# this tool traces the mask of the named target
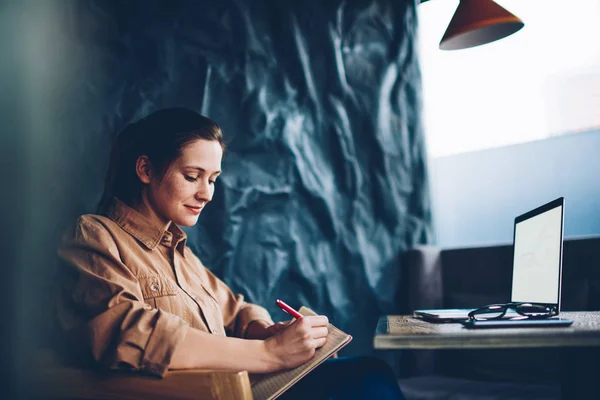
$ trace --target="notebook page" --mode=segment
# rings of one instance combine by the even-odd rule
[[[274,399],[280,395],[309,372],[324,361],[329,358],[337,351],[350,341],[353,338],[329,323],[327,340],[324,346],[316,350],[315,356],[308,362],[290,370],[280,371],[268,374],[260,375],[256,375],[250,378],[253,382],[252,387],[253,396],[255,400],[270,400]],[[303,306],[299,311],[303,316],[316,315],[313,311]]]

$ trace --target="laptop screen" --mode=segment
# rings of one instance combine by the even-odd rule
[[[563,198],[560,198],[520,216],[515,219],[512,289],[511,302],[533,302],[557,305],[560,309],[560,295],[562,260],[563,222],[563,211],[564,205]]]

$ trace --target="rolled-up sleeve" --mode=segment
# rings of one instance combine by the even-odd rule
[[[155,309],[145,303],[138,280],[127,266],[122,262],[117,245],[108,230],[100,223],[87,221],[80,218],[73,230],[66,234],[59,248],[59,257],[63,260],[64,273],[57,298],[57,310],[59,323],[64,331],[70,335],[75,335],[77,339],[90,349],[95,360],[111,369],[122,369],[135,370],[161,376],[168,370],[175,349],[184,339],[189,325],[179,317],[159,309]]]
[[[267,310],[260,306],[245,302],[242,295],[236,295],[236,301],[239,306],[239,310],[235,318],[231,318],[229,324],[226,324],[226,328],[234,332],[237,337],[245,337],[248,326],[254,321],[263,320],[270,324],[274,324],[271,317]]]

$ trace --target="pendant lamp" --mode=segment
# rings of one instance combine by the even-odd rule
[[[496,3],[492,0],[461,0],[450,23],[438,47],[442,50],[453,50],[469,48],[492,42],[510,35],[521,29],[524,25],[523,21]]]

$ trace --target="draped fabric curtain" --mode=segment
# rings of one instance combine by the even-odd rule
[[[126,1],[79,1],[11,2],[18,23],[14,24],[18,60],[27,67],[17,73],[22,87],[27,140],[25,203],[35,205],[33,194],[43,193],[43,207],[28,207],[24,223],[29,236],[23,241],[17,300],[29,318],[20,325],[27,336],[46,332],[38,328],[50,320],[46,299],[51,291],[56,246],[63,230],[80,214],[93,211],[101,194],[111,141],[124,125],[161,107],[186,106],[211,117],[222,126],[228,148],[213,202],[206,207],[197,226],[187,229],[189,244],[208,267],[250,301],[266,306],[277,321],[288,318],[273,304],[277,297],[296,307],[305,305],[329,317],[332,322],[355,337],[345,354],[364,354],[372,352],[372,337],[377,316],[398,310],[397,295],[401,252],[416,243],[428,243],[431,238],[431,217],[421,116],[421,80],[415,40],[417,26],[415,0],[324,1],[320,0]]]
[[[196,228],[188,230],[191,245],[206,264],[236,290],[269,309],[275,318],[288,318],[273,303],[279,297],[295,306],[308,305],[356,337],[346,351],[351,354],[370,352],[373,332],[378,315],[395,312],[400,253],[410,245],[429,241],[430,221],[420,103],[421,87],[415,40],[416,27],[415,4],[405,1],[324,2],[320,1],[286,2],[239,2],[220,13],[220,20],[228,22],[218,27],[219,45],[201,49],[208,61],[201,111],[221,123],[229,146],[215,198]],[[206,37],[211,29],[201,31],[191,34],[193,38]]]

